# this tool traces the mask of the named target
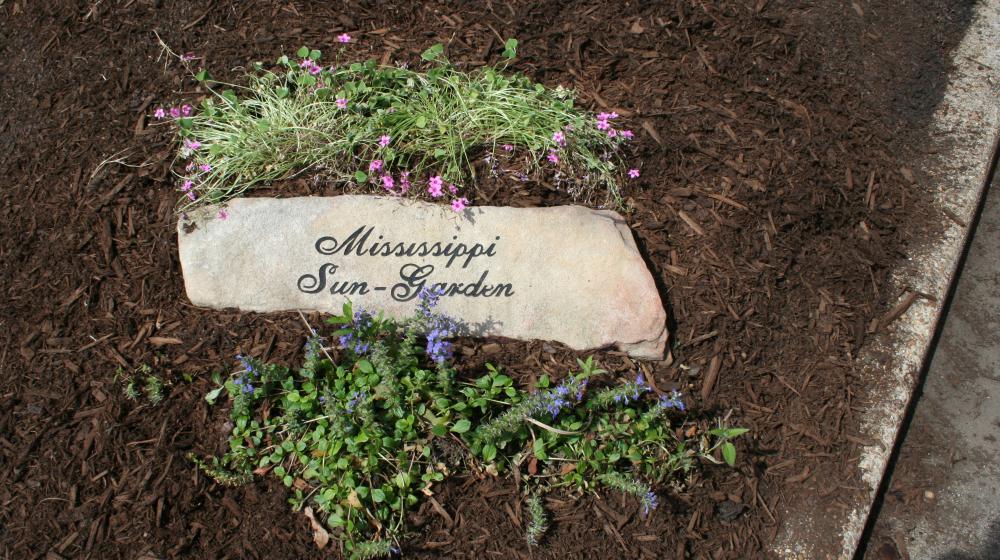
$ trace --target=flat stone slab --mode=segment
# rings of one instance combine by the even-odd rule
[[[438,205],[386,197],[348,195],[335,197],[239,198],[227,203],[225,220],[218,217],[218,208],[208,208],[194,217],[194,229],[182,222],[178,226],[179,251],[187,295],[194,305],[262,312],[296,310],[339,312],[345,301],[397,317],[413,314],[421,288],[444,290],[438,309],[459,321],[464,334],[559,341],[578,351],[613,346],[638,358],[663,359],[667,336],[666,315],[654,282],[622,216],[612,211],[573,206],[542,208],[473,207],[459,213]]]

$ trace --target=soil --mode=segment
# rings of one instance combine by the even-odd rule
[[[290,512],[283,488],[265,479],[237,489],[215,485],[184,458],[187,453],[213,454],[226,436],[217,414],[203,399],[213,371],[228,371],[237,351],[289,364],[299,359],[305,332],[297,315],[223,312],[192,307],[186,299],[176,253],[172,137],[148,118],[156,104],[196,98],[200,91],[161,55],[156,33],[177,52],[195,52],[217,77],[239,80],[239,67],[308,45],[328,48],[341,31],[355,35],[357,56],[414,63],[429,44],[445,42],[452,62],[472,67],[497,60],[506,36],[521,40],[515,68],[544,83],[573,86],[590,109],[618,111],[636,132],[643,177],[628,188],[628,217],[669,309],[674,360],[647,364],[656,387],[682,389],[699,417],[729,414],[732,424],[748,427],[736,469],[704,465],[648,519],[638,515],[639,504],[618,494],[551,497],[554,524],[542,547],[530,551],[522,544],[520,495],[509,481],[456,478],[436,489],[439,509],[426,506],[414,515],[415,535],[403,544],[405,556],[432,558],[537,557],[766,558],[789,511],[805,506],[829,519],[832,532],[863,486],[855,466],[863,438],[857,425],[866,389],[852,361],[865,341],[886,327],[879,321],[896,298],[887,275],[933,219],[903,156],[940,95],[941,63],[962,32],[961,9],[926,0],[887,10],[896,2],[815,3],[681,0],[655,3],[555,2],[346,2],[342,3],[124,0],[110,1],[0,2],[0,172],[9,186],[0,192],[0,275],[6,296],[0,319],[0,552],[14,558],[319,558],[332,553],[314,548],[306,517]],[[571,368],[579,354],[542,342],[463,340],[459,367],[499,363],[521,381]],[[115,370],[131,371],[145,363],[168,382],[165,402],[155,406],[125,399]],[[566,203],[543,185],[527,184],[477,203],[530,205]],[[606,370],[626,373],[640,366],[618,352],[593,353]]]

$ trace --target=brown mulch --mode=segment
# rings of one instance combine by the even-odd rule
[[[855,467],[863,439],[857,425],[866,389],[852,361],[896,298],[887,276],[933,216],[906,165],[904,145],[915,140],[940,94],[940,61],[961,34],[962,19],[944,0],[797,3],[777,1],[555,2],[314,2],[9,0],[0,4],[0,214],[0,344],[0,553],[11,558],[318,558],[305,516],[290,513],[283,488],[265,480],[238,489],[215,486],[183,458],[187,452],[212,453],[226,432],[204,399],[212,371],[228,371],[237,351],[291,363],[299,357],[305,332],[295,314],[260,315],[197,309],[186,301],[176,253],[171,137],[147,118],[156,104],[197,97],[197,86],[161,58],[154,30],[176,51],[198,53],[218,77],[253,60],[270,60],[303,44],[327,48],[342,30],[356,35],[359,50],[379,60],[415,62],[421,49],[445,41],[452,61],[470,66],[495,61],[507,36],[522,42],[515,68],[544,83],[572,85],[593,110],[617,110],[636,131],[643,178],[626,193],[633,210],[628,216],[670,312],[674,362],[650,365],[658,387],[681,386],[699,415],[725,415],[752,432],[740,441],[737,469],[706,465],[647,520],[637,515],[638,505],[618,495],[554,496],[548,505],[556,521],[542,548],[527,551],[518,525],[522,512],[516,488],[505,481],[456,479],[439,487],[436,498],[448,516],[424,507],[414,515],[416,534],[403,546],[407,556],[434,558],[547,557],[753,558],[767,556],[786,515],[803,508],[828,519],[830,533],[816,538],[837,544],[839,523],[863,488]],[[499,362],[523,381],[543,370],[557,372],[572,367],[578,354],[543,343],[463,341],[460,366]],[[169,382],[165,403],[155,406],[125,400],[115,369],[131,371],[144,363]],[[484,202],[528,205],[564,203],[543,186],[529,185]],[[612,372],[638,367],[620,353],[598,352],[595,358]],[[920,89],[919,103],[899,102],[906,88]]]

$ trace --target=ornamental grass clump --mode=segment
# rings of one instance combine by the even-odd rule
[[[525,490],[525,539],[529,545],[539,545],[549,524],[540,498],[558,487],[577,493],[602,487],[632,495],[646,516],[657,507],[662,489],[679,487],[700,458],[720,463],[713,455],[721,448],[724,460],[733,465],[736,451],[730,440],[746,430],[720,427],[710,431],[684,417],[682,395],[676,392],[656,399],[642,375],[614,384],[590,357],[556,384],[543,374],[531,391],[515,387],[512,379],[489,364],[479,377],[458,376],[451,363],[451,346],[444,341],[454,330],[454,322],[436,311],[438,296],[425,290],[412,317],[396,321],[346,304],[340,315],[327,320],[334,327],[327,340],[312,331],[304,347],[304,361],[298,371],[239,355],[235,373],[205,398],[213,403],[225,392],[231,404],[232,431],[228,452],[220,457],[190,459],[205,473],[223,485],[245,484],[255,475],[276,477],[290,490],[292,507],[304,510],[324,546],[332,535],[350,558],[372,558],[397,552],[406,533],[406,516],[448,476],[459,473],[519,477]]]
[[[302,47],[295,57],[281,56],[274,65],[253,64],[242,86],[215,82],[204,69],[196,73],[207,94],[196,108],[189,104],[156,110],[153,116],[175,122],[179,131],[179,206],[182,212],[204,204],[223,202],[257,186],[308,171],[357,191],[442,200],[458,213],[464,211],[475,191],[477,171],[513,181],[539,180],[568,192],[576,201],[620,208],[622,180],[638,177],[638,169],[628,170],[624,160],[625,147],[634,133],[616,126],[617,113],[590,114],[574,106],[575,92],[560,86],[551,88],[504,70],[516,51],[517,41],[507,41],[504,63],[467,72],[454,67],[444,58],[441,44],[427,49],[422,56],[426,71],[344,60],[346,44],[342,45],[333,62],[327,64],[319,50]],[[192,59],[180,57],[189,68]]]

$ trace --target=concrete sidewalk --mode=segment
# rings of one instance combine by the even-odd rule
[[[1000,560],[1000,178],[994,177],[950,308],[914,410],[873,531],[863,558],[877,560],[901,558],[946,560]]]

